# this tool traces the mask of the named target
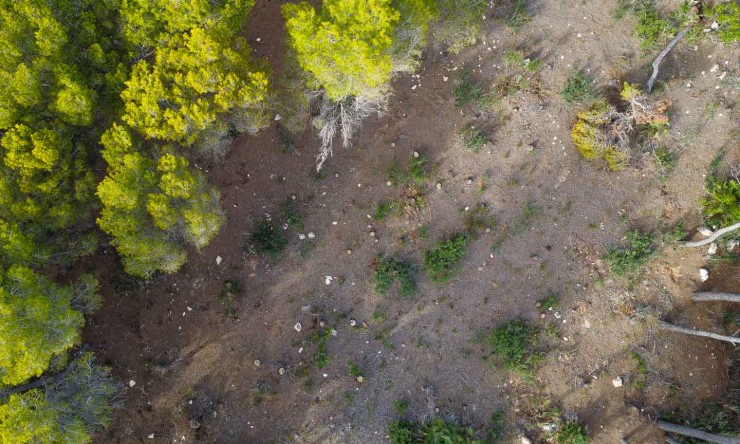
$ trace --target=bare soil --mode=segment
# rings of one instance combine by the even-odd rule
[[[397,78],[387,115],[368,120],[350,149],[336,149],[321,180],[312,170],[318,143],[311,131],[295,138],[296,150],[282,153],[276,124],[256,136],[237,139],[223,165],[197,164],[221,190],[227,221],[217,238],[200,252],[193,251],[183,270],[142,284],[122,275],[111,250],[89,265],[105,275],[103,308],[91,318],[83,337],[128,385],[125,406],[95,442],[124,443],[384,443],[389,423],[398,417],[393,401],[409,400],[409,416],[421,419],[440,413],[484,429],[495,412],[504,408],[508,435],[513,443],[524,420],[536,416],[537,399],[547,399],[589,426],[594,443],[614,443],[627,436],[631,443],[662,443],[652,419],[680,407],[689,408],[722,395],[728,386],[729,347],[721,343],[657,331],[657,319],[719,332],[726,305],[691,303],[692,291],[713,289],[740,293],[740,268],[712,261],[710,281],[700,282],[698,269],[707,264],[706,249],[667,248],[636,277],[616,280],[600,258],[608,246],[620,243],[628,226],[652,230],[682,221],[692,236],[697,226],[705,173],[720,147],[726,151],[722,172],[740,162],[738,106],[740,50],[715,44],[679,45],[667,59],[659,80],[666,83],[662,95],[671,99],[671,129],[660,141],[679,155],[676,171],[662,182],[650,154],[635,155],[628,169],[616,174],[581,158],[568,138],[578,106],[567,106],[559,94],[567,76],[577,68],[595,79],[596,88],[607,95],[616,81],[646,82],[652,55],[639,51],[632,18],[613,20],[614,0],[599,2],[536,0],[529,5],[534,19],[515,32],[505,27],[495,6],[487,12],[487,40],[455,56],[429,49],[418,75]],[[499,223],[470,243],[460,274],[447,285],[434,285],[419,272],[419,288],[414,298],[374,294],[371,264],[376,255],[398,253],[421,265],[423,252],[439,240],[462,229],[466,209],[485,202]],[[537,88],[504,97],[487,112],[455,108],[452,97],[456,70],[469,67],[480,84],[490,86],[501,76],[504,52],[515,48],[543,61]],[[530,382],[499,367],[485,343],[474,339],[514,316],[523,318],[542,331],[550,323],[558,334],[542,343],[547,355]],[[371,219],[377,201],[398,195],[385,175],[394,158],[404,165],[417,152],[430,158],[438,168],[425,188],[427,205],[422,210],[381,222]],[[294,195],[306,228],[286,231],[291,243],[278,261],[245,255],[247,235],[264,217],[278,218],[278,208]],[[284,49],[280,1],[258,0],[249,25],[250,42],[279,75]],[[474,154],[454,144],[457,130],[472,123],[491,130],[493,140]],[[327,341],[329,364],[320,370],[315,363],[316,344],[309,339],[322,323],[336,331]],[[228,279],[240,279],[245,293],[232,305],[219,303],[218,296]],[[638,380],[633,351],[645,358],[644,388],[631,383],[615,389],[611,379]],[[552,311],[538,309],[537,302],[554,292],[561,303]],[[348,370],[350,360],[363,371],[362,384]],[[428,238],[418,238],[419,228],[427,226]],[[312,231],[316,238],[298,239]]]

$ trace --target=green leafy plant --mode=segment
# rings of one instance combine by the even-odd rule
[[[678,156],[667,148],[662,146],[660,146],[653,151],[654,158],[659,170],[658,174],[661,180],[667,179],[673,172],[677,166]]]
[[[716,2],[713,7],[707,7],[704,15],[712,22],[717,22],[717,33],[721,41],[727,44],[740,41],[740,6],[737,2],[731,1],[723,1],[721,2]]]
[[[408,297],[414,294],[416,290],[415,273],[415,268],[411,263],[403,261],[396,257],[383,258],[379,255],[373,263],[373,267],[375,271],[375,290],[378,294],[385,295],[396,280],[399,284],[399,292],[401,296]]]
[[[424,267],[427,274],[431,281],[437,283],[443,283],[449,281],[457,272],[458,265],[465,255],[465,248],[469,240],[468,236],[464,234],[456,234],[448,240],[436,244],[434,249],[424,252]]]
[[[642,233],[637,230],[629,230],[626,235],[627,242],[625,246],[609,248],[604,258],[608,262],[611,272],[617,276],[623,276],[626,274],[635,272],[654,255],[655,251],[654,245],[655,241],[654,236],[648,233]]]
[[[588,434],[588,427],[575,421],[567,421],[559,427],[554,437],[556,444],[586,444],[590,442],[590,438]]]
[[[389,436],[392,444],[483,444],[483,442],[475,438],[475,434],[472,428],[455,424],[455,423],[438,418],[436,418],[428,423],[423,425],[402,420],[392,423],[389,429]]]
[[[506,322],[493,330],[488,338],[488,343],[493,353],[498,356],[502,363],[507,369],[528,374],[536,364],[540,358],[538,354],[532,351],[534,344],[532,339],[534,332],[524,320],[518,318]]]
[[[526,0],[511,0],[508,11],[505,16],[505,21],[508,27],[517,32],[522,26],[532,20],[532,16],[526,8]]]
[[[547,310],[556,308],[559,303],[559,299],[557,295],[553,293],[548,296],[547,298],[543,299],[538,302],[538,307],[543,310]]]
[[[409,161],[408,169],[409,175],[411,179],[418,183],[426,181],[429,177],[431,173],[430,162],[429,158],[419,153],[415,152]]]
[[[288,241],[280,229],[274,226],[268,220],[262,220],[257,226],[250,236],[249,247],[252,252],[258,254],[264,254],[271,258],[275,258],[279,256],[288,244]]]
[[[740,222],[740,180],[731,178],[724,181],[714,179],[708,182],[706,189],[707,193],[706,197],[702,201],[702,215],[705,221],[712,226],[723,227]]]
[[[463,146],[470,151],[476,153],[488,142],[488,138],[485,132],[481,129],[474,126],[470,126],[461,130],[458,134]]]
[[[314,354],[314,361],[318,369],[326,367],[330,362],[327,350],[327,343],[332,336],[333,330],[329,327],[321,327],[312,331],[309,341],[316,344],[316,350]]]
[[[592,80],[579,71],[575,71],[569,76],[563,89],[561,95],[565,101],[569,104],[580,102],[584,102],[595,98],[597,96],[592,89]]]
[[[453,90],[453,96],[456,107],[461,108],[472,102],[480,100],[483,96],[483,90],[481,86],[474,82],[471,78],[471,71],[467,69],[464,69],[458,73],[455,86]]]
[[[302,231],[304,227],[301,213],[295,208],[292,200],[287,200],[279,209],[279,213],[283,221],[290,226],[294,227],[297,231]]]

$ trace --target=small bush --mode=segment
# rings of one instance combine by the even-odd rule
[[[295,208],[291,200],[289,200],[279,208],[279,212],[282,219],[285,223],[299,231],[302,231],[304,227],[301,213],[297,210]]]
[[[464,147],[470,151],[476,153],[489,141],[484,131],[473,126],[471,126],[461,130],[459,133],[459,137],[461,142]]]
[[[242,295],[243,291],[242,284],[239,279],[230,279],[225,281],[222,289],[219,293],[217,298],[220,303],[226,305],[232,304]]]
[[[574,103],[587,101],[595,98],[596,96],[591,87],[592,80],[580,72],[576,71],[569,76],[567,80],[561,95],[566,102],[570,104]]]
[[[426,251],[424,255],[424,267],[428,276],[432,282],[439,283],[443,283],[448,281],[458,272],[457,267],[459,263],[463,258],[465,254],[465,248],[469,239],[467,235],[463,234],[457,234],[448,240],[437,244],[434,249]]]
[[[707,195],[701,202],[703,206],[702,215],[706,223],[712,226],[723,227],[731,225],[740,222],[740,181],[732,178],[725,181],[711,180],[707,185]]]
[[[654,158],[659,170],[659,176],[661,180],[667,179],[673,172],[677,166],[678,156],[663,146],[656,148],[653,152]]]
[[[524,320],[520,319],[515,319],[507,322],[493,330],[488,339],[488,343],[493,353],[497,355],[508,370],[517,371],[524,373],[529,373],[540,357],[531,350],[533,346],[532,338],[533,332]]]
[[[717,33],[721,41],[727,44],[740,41],[740,6],[737,2],[730,0],[731,1],[717,2],[714,7],[709,7],[704,16],[709,18],[710,22],[716,22],[718,25]]]
[[[482,444],[482,441],[475,439],[475,434],[472,428],[460,425],[437,418],[424,425],[402,420],[392,423],[389,430],[389,435],[391,444]]]
[[[416,284],[414,276],[415,272],[415,267],[411,264],[395,257],[385,258],[379,256],[373,263],[373,267],[375,271],[375,290],[378,294],[385,295],[396,280],[399,284],[399,292],[402,296],[407,297],[413,295],[416,290]]]
[[[590,438],[588,434],[588,427],[579,423],[576,421],[568,421],[560,426],[554,437],[557,444],[586,444],[590,442]]]
[[[389,215],[398,214],[401,209],[396,202],[392,201],[383,201],[379,202],[373,215],[373,218],[378,221],[382,221],[386,219]]]
[[[449,52],[456,54],[466,47],[474,44],[485,36],[482,25],[487,1],[483,0],[437,0],[436,3],[439,10],[438,16],[430,26],[430,34],[433,40],[447,45]]]
[[[677,33],[677,26],[672,20],[661,18],[653,3],[651,2],[643,2],[643,5],[636,14],[638,22],[636,29],[637,35],[640,41],[640,48],[644,50],[648,50],[671,39]]]
[[[467,69],[463,69],[457,76],[457,82],[453,90],[453,96],[456,107],[461,108],[472,102],[480,100],[483,96],[483,91],[482,87],[473,81],[470,77],[471,71]]]
[[[280,143],[281,148],[284,153],[292,153],[295,149],[295,145],[291,137],[289,131],[282,127],[278,127],[278,136]]]
[[[543,310],[547,310],[556,308],[559,303],[559,297],[555,294],[550,294],[547,298],[543,299],[538,302],[538,307]]]
[[[415,152],[411,159],[409,161],[409,174],[412,180],[413,180],[417,183],[427,181],[431,173],[430,162],[429,158],[425,156]]]
[[[507,13],[505,16],[505,21],[508,27],[517,32],[522,26],[532,20],[532,16],[526,8],[526,0],[511,0],[511,4]]]
[[[258,254],[263,254],[273,258],[278,257],[287,245],[288,241],[280,229],[276,228],[268,220],[264,220],[257,225],[250,237],[249,245],[251,252]]]
[[[316,344],[316,350],[314,356],[315,365],[320,369],[326,367],[331,362],[326,349],[327,344],[332,335],[332,329],[328,327],[322,327],[324,328],[319,328],[313,331],[310,336],[310,342]]]
[[[654,255],[654,237],[650,234],[644,234],[636,230],[629,230],[626,235],[627,239],[627,244],[623,247],[611,247],[603,258],[608,262],[611,271],[615,276],[620,276],[638,271],[641,266]]]

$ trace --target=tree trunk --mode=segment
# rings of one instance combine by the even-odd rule
[[[739,223],[726,227],[717,231],[709,237],[700,241],[688,242],[683,243],[683,246],[688,247],[697,247],[709,244],[711,243],[721,236],[737,229],[740,229],[740,223]]]
[[[673,424],[662,421],[658,421],[658,427],[662,430],[668,432],[699,439],[716,444],[740,444],[740,438],[723,435],[718,435],[712,434],[699,430],[683,426]]]
[[[727,336],[688,328],[676,326],[665,322],[660,322],[659,326],[661,329],[695,336],[706,337],[719,340],[726,341],[735,344],[740,344],[740,337]]]
[[[740,303],[740,294],[725,293],[707,292],[697,292],[692,296],[692,300],[697,301],[703,302],[710,301],[725,301],[729,302]]]

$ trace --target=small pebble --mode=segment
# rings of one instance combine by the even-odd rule
[[[261,365],[261,361],[258,359],[257,358],[254,362],[254,364],[257,368],[258,367]]]
[[[376,236],[376,232],[372,231],[369,233],[370,237],[374,237]]]
[[[294,329],[298,332],[300,332],[302,329],[302,324],[299,322],[298,322],[294,325]]]
[[[308,238],[312,239],[315,238],[315,234],[313,232],[309,232],[308,234]]]
[[[281,376],[285,375],[286,371],[286,369],[282,367],[280,368],[279,368],[278,372],[280,376]]]

